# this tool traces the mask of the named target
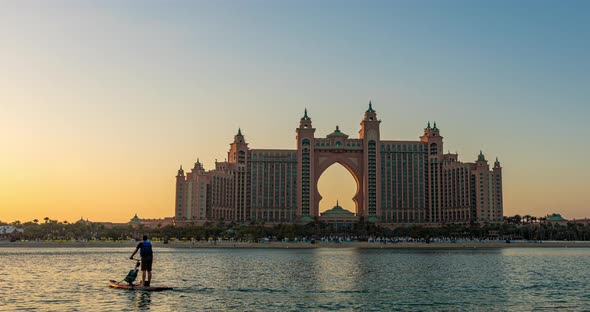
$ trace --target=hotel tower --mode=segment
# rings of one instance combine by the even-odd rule
[[[239,129],[229,150],[227,160],[223,162],[216,162],[214,170],[205,170],[198,159],[190,171],[185,173],[181,166],[176,177],[175,219],[177,223],[203,223],[207,221],[233,221],[239,223],[306,223],[320,218],[319,203],[322,198],[316,185],[322,173],[334,163],[339,163],[352,174],[357,184],[357,192],[354,197],[354,214],[360,220],[395,226],[413,224],[486,223],[501,222],[503,216],[502,183],[502,169],[497,157],[492,169],[481,151],[473,163],[460,162],[457,154],[443,153],[443,138],[436,124],[428,124],[418,141],[382,140],[380,130],[381,121],[377,119],[377,113],[370,103],[360,124],[359,138],[351,138],[337,128],[325,137],[316,137],[312,122],[306,110],[296,130],[296,148],[292,150],[262,149],[251,149]]]

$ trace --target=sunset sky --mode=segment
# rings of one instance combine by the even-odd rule
[[[44,219],[126,222],[136,213],[144,219],[174,216],[174,177],[180,164],[189,169],[198,158],[211,170],[216,159],[223,160],[239,126],[252,148],[295,148],[295,130],[306,107],[320,138],[332,132],[337,124],[350,137],[358,137],[359,123],[370,99],[381,121],[381,138],[388,140],[418,140],[428,121],[436,121],[444,138],[444,150],[457,151],[461,161],[474,161],[481,149],[490,161],[498,156],[504,168],[504,215],[527,214],[542,216],[556,211],[568,219],[590,217],[590,167],[587,162],[590,146],[586,138],[590,123],[590,1],[156,1],[0,1],[0,221]],[[344,208],[353,210],[354,179],[342,166],[333,165],[319,181],[323,210],[334,205],[337,198]]]

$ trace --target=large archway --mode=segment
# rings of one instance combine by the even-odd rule
[[[359,184],[352,173],[342,165],[338,163],[334,163],[321,174],[317,184],[318,191],[320,195],[319,208],[318,210],[320,214],[325,211],[333,208],[337,202],[345,209],[355,211],[358,203],[355,203],[354,198],[359,191]]]
[[[319,179],[326,170],[336,163],[345,168],[352,176],[356,184],[355,194],[352,200],[354,204],[354,211],[358,216],[364,215],[364,191],[363,168],[362,164],[363,156],[362,152],[350,153],[343,153],[339,152],[318,150],[315,150],[314,169],[314,188],[314,197],[312,211],[312,216],[319,216],[320,208],[320,201],[322,200],[322,196],[319,191],[318,186]],[[353,207],[345,207],[351,210]],[[333,207],[335,203],[331,203]]]

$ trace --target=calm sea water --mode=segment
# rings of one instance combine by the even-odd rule
[[[294,249],[179,249],[157,248],[155,252],[153,285],[166,285],[176,287],[173,291],[151,292],[110,289],[106,283],[110,279],[121,280],[135,263],[127,259],[133,250],[128,248],[0,248],[0,310],[79,311],[183,311],[187,310],[260,311],[264,310],[299,311],[313,310],[372,311],[410,310],[415,311],[460,310],[470,311],[477,310],[519,311],[564,309],[581,311],[590,309],[590,248],[515,248],[484,250],[428,250]]]

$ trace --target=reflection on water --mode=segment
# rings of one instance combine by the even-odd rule
[[[553,309],[583,310],[590,305],[590,270],[587,265],[590,249],[561,248],[522,248],[471,250],[394,250],[386,249],[364,250],[351,248],[298,250],[290,249],[156,249],[152,285],[172,285],[176,290],[160,292],[133,291],[108,288],[108,279],[122,279],[133,265],[127,260],[130,250],[124,248],[0,248],[0,288],[4,292],[0,299],[0,311],[10,311],[27,309],[52,310],[176,311],[181,310],[347,310],[520,310]]]
[[[150,309],[151,299],[151,294],[153,293],[146,291],[130,291],[129,294],[129,298],[132,304],[130,304],[138,309],[135,310],[141,311]]]

